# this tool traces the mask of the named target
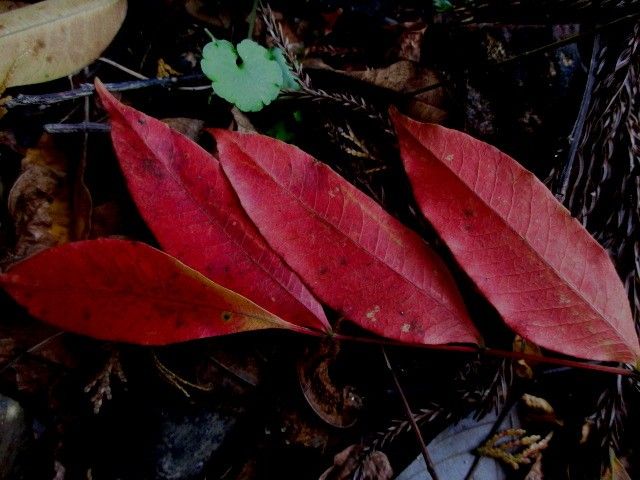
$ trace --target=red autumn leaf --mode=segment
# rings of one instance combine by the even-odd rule
[[[96,80],[96,87],[104,107],[110,115],[112,140],[130,191],[142,215],[164,250],[216,282],[247,297],[271,312],[293,323],[327,331],[331,330],[322,308],[293,271],[272,251],[244,212],[215,158],[195,143],[161,122],[119,102]]]
[[[510,157],[491,146],[463,133],[432,124],[421,124],[392,111],[405,169],[410,179],[419,206],[464,269],[513,330],[541,346],[570,355],[589,359],[634,362],[640,353],[629,305],[623,286],[606,252],[535,177]]]
[[[0,285],[34,316],[61,329],[100,339],[148,345],[160,345],[201,338],[267,328],[282,328],[304,332],[303,328],[287,323],[236,293],[214,283],[169,255],[142,243],[112,239],[101,239],[67,244],[45,250],[13,266],[8,272],[0,275]]]
[[[377,204],[329,168],[294,146],[260,135],[214,130],[220,162],[245,210],[274,250],[293,268],[320,299],[362,327],[384,336],[414,343],[439,344],[453,342],[477,342],[478,335],[465,310],[461,297],[446,267],[418,236],[389,215]]]

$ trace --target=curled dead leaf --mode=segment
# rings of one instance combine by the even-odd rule
[[[17,242],[13,254],[19,259],[42,249],[68,242],[72,234],[71,192],[68,176],[68,160],[55,146],[51,137],[44,134],[37,147],[28,149],[22,163],[22,172],[9,193],[8,209],[15,222]]]
[[[334,427],[345,428],[352,426],[357,420],[358,414],[362,406],[362,400],[353,387],[349,386],[337,386],[331,377],[331,367],[335,364],[337,355],[340,347],[338,343],[330,342],[324,342],[316,350],[308,350],[298,363],[297,370],[299,382],[303,393],[310,406],[321,419]]]
[[[543,398],[528,394],[523,394],[521,398],[521,403],[525,411],[525,418],[530,421],[546,423],[551,423],[559,425],[563,425],[563,422],[557,418],[555,411],[549,402]]]
[[[353,478],[355,473],[359,473],[358,478],[362,480],[390,480],[393,475],[393,470],[386,455],[382,452],[376,451],[365,453],[363,445],[353,444],[334,456],[334,465],[328,469],[320,476],[319,480],[349,480]]]

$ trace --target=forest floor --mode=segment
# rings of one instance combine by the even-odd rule
[[[509,331],[420,212],[403,169],[396,136],[386,113],[392,105],[411,118],[463,131],[500,149],[536,175],[608,251],[628,292],[637,328],[640,281],[638,199],[640,144],[640,29],[637,2],[580,2],[499,2],[391,0],[273,0],[267,8],[249,0],[132,0],[117,35],[99,58],[72,75],[52,81],[7,88],[0,125],[0,272],[44,249],[69,242],[104,237],[135,239],[157,247],[159,243],[137,208],[114,153],[106,110],[92,94],[77,93],[98,78],[115,91],[119,101],[166,123],[209,150],[214,146],[206,128],[252,131],[295,145],[329,166],[429,242],[453,272],[473,321],[480,322],[486,342],[503,350],[540,354],[541,350]],[[420,436],[440,479],[620,479],[640,476],[640,390],[637,378],[558,365],[464,353],[308,338],[281,331],[261,331],[154,347],[102,341],[56,329],[37,320],[7,294],[0,293],[0,479],[409,479],[428,478]],[[296,88],[284,89],[260,111],[244,111],[215,93],[201,69],[202,50],[212,35],[235,45],[248,38],[263,46],[286,49]],[[367,334],[327,308],[334,330],[358,336]],[[413,432],[408,408],[423,435]]]

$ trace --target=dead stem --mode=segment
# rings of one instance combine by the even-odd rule
[[[431,476],[432,480],[439,480],[434,464],[428,452],[427,447],[410,406],[397,376],[391,364],[384,347],[381,348],[381,349],[385,362],[385,364],[393,379],[396,388],[401,398],[405,412],[410,423],[413,431],[420,446],[422,455],[424,459],[427,470]]]

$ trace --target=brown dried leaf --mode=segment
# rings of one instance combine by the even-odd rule
[[[17,242],[14,251],[15,257],[22,258],[45,248],[68,242],[72,236],[71,190],[68,175],[68,159],[54,145],[51,137],[44,134],[37,147],[28,149],[22,163],[22,172],[10,191],[8,201],[8,209],[15,222]]]
[[[513,351],[534,355],[542,356],[542,350],[535,344],[525,339],[519,335],[516,335],[513,342]],[[534,374],[532,366],[535,366],[535,362],[532,362],[521,359],[515,362],[515,372],[518,377],[528,379],[533,379]]]
[[[521,398],[522,406],[523,406],[526,420],[539,423],[551,423],[562,426],[563,422],[557,418],[555,411],[549,402],[543,398],[524,393]]]
[[[384,68],[370,69],[361,71],[341,72],[346,75],[380,87],[389,89],[399,93],[406,93],[411,92],[431,86],[439,82],[437,74],[410,61],[403,60],[392,64]],[[439,89],[430,93],[429,99],[433,100],[432,104],[437,104],[442,97],[442,93]]]
[[[303,393],[310,406],[319,417],[330,425],[339,428],[346,428],[353,425],[357,420],[358,413],[362,406],[362,400],[351,386],[340,387],[335,385],[330,375],[330,368],[335,361],[339,350],[339,344],[334,342],[324,342],[314,351],[307,351],[298,363],[297,370],[299,382]]]
[[[422,43],[427,26],[424,22],[419,21],[417,22],[406,22],[401,25],[403,29],[398,39],[397,46],[397,58],[401,60],[407,60],[417,62],[419,62],[421,58]]]
[[[367,454],[366,458],[362,459],[363,455],[363,445],[354,444],[334,456],[334,465],[325,471],[318,480],[351,480],[359,467],[360,469],[358,478],[362,480],[390,480],[393,475],[393,470],[386,455],[382,452],[376,451]]]
[[[55,382],[64,370],[76,368],[79,360],[77,353],[68,347],[66,340],[58,331],[41,323],[3,318],[0,328],[0,374],[4,381],[14,386],[16,390],[28,395],[40,394],[45,393]]]
[[[213,4],[202,0],[187,0],[185,3],[185,9],[191,16],[204,23],[217,27],[227,29],[231,26],[231,15],[229,9],[221,8],[217,3]]]
[[[605,472],[601,480],[631,480],[631,477],[624,465],[621,461],[616,455],[612,448],[610,451],[610,465]]]
[[[167,118],[161,119],[161,121],[190,139],[197,142],[197,141],[201,134],[205,123],[203,120],[184,117],[174,117],[172,118]]]
[[[15,222],[16,240],[11,262],[21,259],[43,249],[68,242],[87,238],[91,227],[92,199],[84,181],[84,157],[73,167],[65,154],[57,148],[51,136],[44,134],[36,147],[26,149],[25,155],[22,161],[22,172],[14,184],[8,196],[8,210]]]
[[[231,114],[232,114],[234,121],[236,125],[236,130],[240,132],[251,132],[255,133],[257,131],[253,125],[248,117],[235,106],[231,110]]]
[[[408,96],[402,110],[411,117],[422,122],[441,123],[448,117],[445,109],[446,97],[444,89],[438,85],[440,81],[438,75],[433,71],[420,66],[410,61],[402,60],[383,68],[370,69],[359,71],[345,71],[335,70],[320,60],[312,59],[304,63],[309,68],[332,70],[339,74],[359,80],[381,88]]]

